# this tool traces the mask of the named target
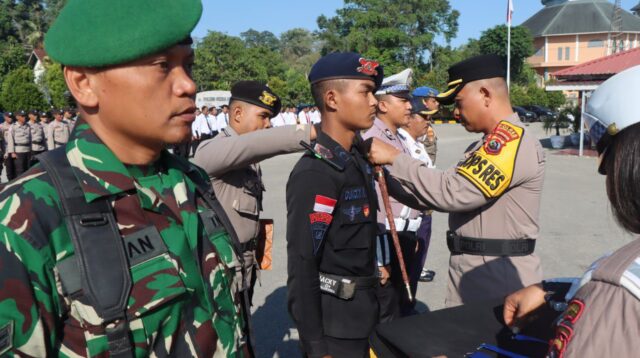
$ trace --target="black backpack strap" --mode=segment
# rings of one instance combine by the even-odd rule
[[[108,198],[102,198],[87,204],[82,190],[73,172],[67,157],[65,147],[61,147],[38,156],[38,159],[50,177],[58,193],[66,225],[74,246],[76,263],[80,276],[82,294],[105,322],[105,329],[109,344],[110,356],[120,358],[133,357],[133,347],[130,339],[126,315],[127,304],[132,284],[128,262],[111,204]]]

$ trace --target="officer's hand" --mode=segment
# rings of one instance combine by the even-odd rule
[[[392,164],[395,159],[400,153],[400,151],[394,147],[376,138],[373,138],[368,158],[371,163],[377,165],[381,165]]]
[[[520,290],[506,297],[504,305],[503,314],[504,321],[508,327],[518,326],[523,320],[525,316],[542,306],[545,302],[545,292],[543,289],[541,284],[535,284]]]
[[[9,154],[11,155],[11,157],[15,159],[16,157],[17,159],[17,155],[18,154],[14,153]]]
[[[381,286],[382,285],[383,286],[387,284],[390,278],[391,267],[389,266],[380,266],[382,267],[378,267],[380,275],[379,274]]]

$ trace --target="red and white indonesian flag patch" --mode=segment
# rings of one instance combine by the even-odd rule
[[[316,212],[319,212],[331,214],[333,213],[337,200],[327,197],[320,195],[316,195],[315,200],[314,209],[312,209]]]

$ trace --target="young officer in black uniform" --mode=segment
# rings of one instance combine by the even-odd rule
[[[357,132],[372,126],[377,102],[374,95],[383,78],[382,66],[355,53],[333,53],[320,59],[312,68],[309,77],[314,98],[322,113],[321,130],[308,153],[301,158],[291,173],[286,190],[288,215],[287,232],[288,272],[288,309],[298,329],[303,352],[309,357],[362,357],[368,355],[368,338],[378,321],[378,305],[375,293],[378,278],[376,260],[376,219],[377,201],[373,181],[373,169],[356,149],[354,142]]]

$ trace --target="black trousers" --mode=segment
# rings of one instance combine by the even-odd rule
[[[15,161],[14,157],[13,159],[10,154],[7,154],[7,158],[4,159],[4,165],[6,169],[6,174],[8,181],[10,181],[16,178]]]
[[[26,153],[16,153],[16,157],[14,161],[15,163],[15,176],[18,177],[28,170],[29,168],[30,154],[32,153],[28,152],[24,152]]]
[[[369,357],[369,344],[368,339],[343,339],[325,336],[325,341],[327,342],[329,354],[334,358],[360,358]]]
[[[401,316],[406,316],[414,314],[415,300],[409,300],[405,283],[404,283],[398,258],[394,249],[393,248],[391,258],[391,264],[392,268],[391,275],[391,282],[395,289],[398,299],[399,307]],[[416,253],[417,237],[414,232],[398,232],[399,241],[408,276],[411,270],[411,269],[416,263],[417,257]],[[412,292],[417,286],[417,281],[414,283],[415,287],[411,287]],[[391,237],[390,232],[388,237]]]
[[[29,161],[29,165],[30,167],[36,164],[38,161],[36,157],[41,154],[45,152],[46,151],[32,151],[30,157]]]

